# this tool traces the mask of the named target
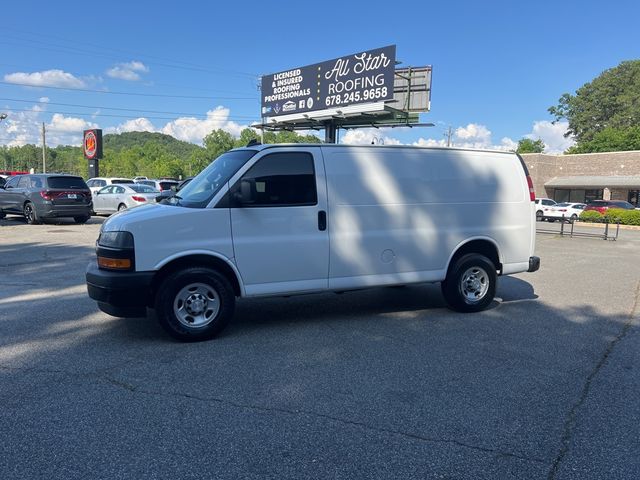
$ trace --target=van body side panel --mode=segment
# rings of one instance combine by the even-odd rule
[[[346,288],[350,277],[355,287],[361,285],[365,276],[367,284],[375,283],[374,277],[379,276],[381,284],[389,283],[388,278],[414,278],[418,281],[438,281],[444,279],[448,260],[457,246],[474,237],[489,237],[497,245],[501,262],[508,263],[528,262],[531,245],[531,209],[525,175],[515,154],[453,150],[434,150],[407,148],[323,147],[327,177],[330,213],[329,226],[331,240],[329,288]]]
[[[136,265],[136,271],[148,271],[155,270],[169,258],[179,256],[188,251],[210,252],[229,259],[233,258],[229,212],[225,209],[198,209],[156,204],[151,204],[146,206],[136,207],[110,217],[110,231],[125,229],[133,234],[134,238]],[[118,226],[121,221],[123,226]]]

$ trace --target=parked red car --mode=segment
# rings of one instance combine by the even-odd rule
[[[635,208],[631,203],[624,201],[616,201],[598,200],[594,200],[585,207],[583,211],[591,211],[589,210],[597,211],[604,215],[609,208],[616,208],[628,210],[631,210]]]

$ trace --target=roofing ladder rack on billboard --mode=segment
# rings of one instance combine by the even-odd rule
[[[262,122],[251,127],[266,130],[290,130],[325,129],[325,142],[335,144],[337,128],[391,127],[406,126],[434,126],[430,123],[419,123],[419,112],[429,112],[431,88],[431,66],[396,69],[396,45],[391,45],[273,74],[263,76],[261,83],[261,110]]]

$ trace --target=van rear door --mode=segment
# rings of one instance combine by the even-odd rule
[[[253,163],[231,183],[229,195],[234,252],[236,263],[244,284],[247,295],[264,295],[278,293],[324,290],[328,287],[329,241],[326,225],[327,202],[325,174],[320,148],[285,147],[276,149],[265,149],[253,159]]]

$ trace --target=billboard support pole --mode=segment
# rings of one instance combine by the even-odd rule
[[[336,142],[337,124],[335,120],[328,120],[325,124],[325,143],[331,144],[335,144]]]

